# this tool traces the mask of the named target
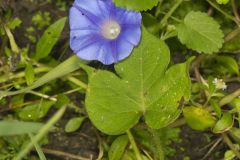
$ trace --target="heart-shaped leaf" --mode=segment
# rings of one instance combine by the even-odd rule
[[[133,50],[132,55],[128,58],[115,65],[115,68],[117,75],[108,71],[99,70],[89,75],[89,84],[86,96],[86,106],[88,114],[92,122],[103,132],[110,134],[119,134],[124,132],[134,126],[139,120],[141,116],[144,116],[146,123],[153,128],[160,128],[166,126],[177,118],[180,112],[178,108],[180,100],[184,97],[188,100],[190,88],[190,82],[188,74],[188,63],[178,64],[171,67],[167,70],[170,59],[169,49],[163,41],[155,37],[149,33],[143,27],[142,39],[140,45]]]

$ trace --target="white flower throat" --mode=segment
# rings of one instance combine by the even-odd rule
[[[102,34],[104,38],[111,40],[112,40],[116,39],[119,35],[121,31],[121,28],[119,24],[115,21],[108,21],[104,23],[102,27],[101,34]]]

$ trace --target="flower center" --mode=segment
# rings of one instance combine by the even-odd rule
[[[119,24],[115,21],[107,21],[102,27],[102,32],[101,32],[104,38],[105,37],[107,39],[108,39],[112,40],[117,38],[119,35],[121,31],[121,28]]]

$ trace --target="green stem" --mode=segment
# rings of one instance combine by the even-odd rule
[[[25,72],[23,71],[18,73],[7,75],[1,76],[0,79],[0,83],[3,83],[7,81],[15,79],[24,77],[25,76]],[[51,68],[47,67],[42,67],[40,68],[35,68],[34,71],[35,74],[45,72],[47,72],[51,70]]]
[[[38,143],[34,143],[35,148],[38,154],[40,160],[47,160],[39,144]],[[31,133],[27,134],[29,135],[29,137],[31,140],[31,142],[33,138],[33,134]]]
[[[174,12],[180,5],[183,1],[184,0],[177,0],[177,1],[172,7],[169,11],[163,18],[160,22],[159,27],[160,25],[160,28],[164,27],[166,25],[167,21],[171,16]]]
[[[230,94],[222,98],[219,103],[220,106],[223,106],[229,103],[235,98],[239,96],[240,96],[240,89],[237,89],[237,90]]]
[[[234,17],[231,15],[230,15],[223,10],[217,5],[210,0],[206,0],[211,6],[221,13],[227,18],[233,21],[238,24],[238,23],[235,18],[236,17]]]
[[[160,0],[157,7],[155,14],[155,17],[158,17],[160,13],[162,5],[164,0]]]
[[[78,79],[74,77],[70,77],[72,76],[68,77],[68,80],[73,83],[86,90],[87,88],[87,84],[86,84]]]
[[[58,110],[56,114],[40,129],[38,134],[32,138],[31,142],[26,145],[14,158],[13,160],[20,160],[27,155],[34,146],[34,144],[35,144],[44,137],[53,125],[61,118],[64,113],[66,109],[66,106]]]
[[[85,64],[79,63],[81,61],[77,56],[73,56],[68,59],[60,64],[56,67],[52,69],[36,81],[35,81],[33,85],[27,87],[20,90],[14,91],[0,91],[0,99],[7,96],[10,96],[27,92],[37,88],[55,79],[65,76],[70,73],[74,71],[75,71],[81,67],[90,75],[92,74],[93,70],[93,69]],[[80,84],[79,80],[77,84],[86,89],[86,85],[83,83]],[[25,75],[20,75],[23,76]],[[69,67],[66,67],[67,66]],[[76,83],[76,80],[75,81]]]
[[[234,145],[229,138],[226,133],[222,133],[222,136],[224,141],[229,147],[238,158],[239,160],[240,158],[240,153],[236,150]]]
[[[238,27],[226,35],[224,39],[224,43],[226,43],[232,40],[238,36],[239,34],[240,36],[240,27]]]
[[[238,9],[236,2],[234,1],[236,0],[231,0],[231,3],[233,11],[236,21],[240,22],[240,18],[238,12],[237,8]]]
[[[136,159],[138,160],[142,160],[142,158],[139,150],[137,146],[133,136],[131,132],[130,131],[129,129],[127,132],[127,133],[129,140],[133,148],[134,152],[136,156]]]
[[[175,21],[179,23],[182,23],[184,21],[180,19],[171,15],[172,16],[168,17]],[[166,15],[168,13],[161,11],[160,14]]]
[[[177,36],[177,32],[175,31],[167,33],[162,37],[160,38],[164,41],[170,38],[175,37]]]
[[[15,79],[22,78],[25,76],[25,72],[24,71],[17,73],[13,74],[6,76],[8,75],[3,75],[5,76],[0,77],[0,83],[6,82],[7,81]],[[84,83],[76,78],[72,76],[68,76],[67,79],[71,82],[79,86],[79,87],[83,87],[81,88],[85,89],[87,88],[87,84]],[[34,73],[36,74],[44,72],[48,72],[48,71],[52,70],[52,68],[44,66],[45,67],[36,68],[34,69]]]
[[[31,91],[27,92],[40,97],[46,99],[56,102],[58,100],[55,98],[50,96],[39,92],[33,91]]]

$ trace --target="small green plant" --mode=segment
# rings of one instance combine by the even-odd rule
[[[240,140],[240,96],[239,81],[240,21],[238,10],[240,6],[239,1],[217,0],[193,1],[173,0],[169,1],[159,0],[105,0],[86,0],[76,1],[72,4],[65,0],[49,1],[40,0],[38,5],[35,1],[25,1],[29,7],[27,19],[9,3],[0,2],[0,139],[0,160],[33,160],[38,159],[43,160],[48,159],[49,154],[61,158],[80,157],[67,152],[74,146],[68,145],[69,150],[57,151],[44,148],[47,143],[56,139],[48,139],[48,135],[66,136],[68,138],[79,135],[98,143],[98,149],[92,159],[115,160],[162,160],[174,158],[183,159],[223,159],[228,160],[240,158],[239,144]],[[186,144],[186,137],[191,138],[191,134],[198,135],[191,144],[196,144],[200,154],[189,153],[192,148]],[[77,144],[84,138],[79,138],[73,142]],[[200,136],[205,137],[206,141],[201,141]],[[65,27],[68,20],[71,27]],[[86,128],[87,134],[81,134]],[[20,9],[23,4],[12,2],[18,4]],[[65,14],[70,17],[61,16]]]

